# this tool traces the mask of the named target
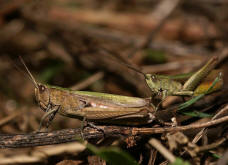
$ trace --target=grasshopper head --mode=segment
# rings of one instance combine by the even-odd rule
[[[160,92],[159,86],[160,86],[159,82],[160,83],[156,75],[152,74],[145,74],[145,78],[146,82],[151,90],[154,92]]]
[[[49,103],[50,105],[50,101],[49,88],[45,85],[38,83],[37,82],[37,87],[35,87],[35,94],[36,100],[41,108],[42,110],[46,111],[48,108]]]
[[[28,76],[28,77],[34,85],[35,87],[35,96],[38,103],[42,110],[46,111],[49,107],[50,103],[49,88],[45,85],[38,83],[37,83],[35,79],[27,67],[23,59],[19,55],[19,57],[27,72]]]

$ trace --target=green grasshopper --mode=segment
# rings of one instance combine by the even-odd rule
[[[117,95],[111,94],[94,92],[82,91],[76,91],[64,88],[48,85],[37,83],[35,79],[32,75],[21,57],[20,59],[24,66],[27,72],[30,79],[33,83],[35,87],[35,96],[38,103],[41,109],[47,113],[43,115],[40,124],[39,131],[44,121],[48,118],[48,121],[46,127],[48,128],[49,124],[54,118],[56,113],[59,113],[61,115],[73,118],[76,118],[85,121],[85,120],[94,122],[98,123],[113,124],[136,125],[148,124],[152,122],[155,118],[153,114],[154,112],[153,108],[150,105],[150,100],[145,99],[141,98]]]
[[[218,61],[218,57],[214,56],[200,69],[198,71],[191,75],[189,79],[182,86],[181,82],[177,81],[173,78],[169,76],[160,75],[152,74],[146,74],[135,68],[126,64],[127,66],[128,67],[143,75],[147,84],[153,93],[155,95],[162,96],[162,101],[168,96],[192,96],[197,94],[198,93],[194,91],[199,85],[209,74],[215,67]],[[199,91],[199,89],[196,90]]]

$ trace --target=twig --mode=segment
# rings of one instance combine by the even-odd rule
[[[152,19],[156,19],[158,23],[158,24],[153,31],[149,34],[147,39],[146,39],[145,43],[142,44],[142,48],[147,48],[153,39],[154,37],[165,23],[166,21],[177,6],[178,5],[180,0],[171,0],[173,1],[167,0],[162,0],[156,7],[156,8],[150,15]]]
[[[225,46],[224,48],[222,48],[215,53],[215,54],[219,56],[219,60],[218,65],[219,66],[221,62],[223,62],[228,56],[228,50]]]
[[[155,163],[155,161],[157,157],[157,150],[153,149],[151,149],[150,152],[150,157],[148,163],[148,165],[154,165]]]
[[[46,145],[57,144],[69,142],[76,141],[76,136],[78,136],[82,138],[81,135],[81,130],[82,129],[79,128],[75,129],[68,129],[56,131],[48,133],[44,132],[38,133],[25,134],[5,135],[0,135],[0,148],[15,148],[28,147]],[[99,130],[88,127],[89,128],[84,129],[83,135],[84,139],[98,139],[103,138],[103,137],[105,133],[105,136],[117,137],[123,135],[147,135],[158,134],[167,132],[180,131],[185,131],[187,130],[200,128],[207,127],[222,123],[228,121],[228,116],[225,116],[225,117],[204,123],[198,124],[194,124],[183,126],[173,127],[145,128],[130,127],[114,126],[101,126],[97,127],[100,128],[104,130],[104,134],[100,131]]]
[[[200,66],[203,63],[199,60],[191,60],[191,61],[175,62],[171,62],[163,64],[159,64],[150,66],[146,66],[142,67],[144,73],[154,73],[163,72],[168,70],[169,71],[173,70],[182,69],[184,70],[183,67],[191,66],[193,68]]]
[[[227,139],[228,138],[223,137],[225,138],[222,138],[219,140],[213,143],[208,145],[204,145],[204,146],[198,148],[199,150],[197,151],[201,152],[209,150],[216,148],[220,145],[224,143]]]
[[[197,143],[200,139],[206,130],[206,128],[203,128],[195,137],[192,142],[193,143]],[[211,120],[212,121],[219,117],[219,116],[228,110],[228,105],[226,105],[223,109],[218,112]]]
[[[166,0],[162,0],[156,7],[156,8],[150,15],[151,18],[157,20],[157,22],[158,22],[156,26],[141,45],[132,50],[130,54],[129,53],[129,57],[133,56],[137,51],[143,49],[148,48],[151,42],[160,30],[163,25],[164,25],[166,21],[177,6],[179,4],[179,0],[172,0],[174,1]]]
[[[22,113],[20,112],[16,112],[18,113],[14,113],[0,120],[0,127],[6,124],[11,121],[16,117]]]
[[[97,81],[103,78],[104,77],[104,73],[102,72],[98,72],[94,74],[93,75],[86,79],[81,82],[80,82],[70,88],[73,90],[80,90],[85,88]]]
[[[1,165],[6,164],[10,164],[33,163],[42,162],[49,157],[62,154],[64,153],[64,154],[68,153],[75,154],[79,152],[82,152],[85,148],[85,146],[77,142],[73,142],[73,143],[64,144],[56,146],[57,145],[52,146],[40,147],[35,148],[31,151],[28,153],[20,153],[13,155],[9,157],[8,155],[5,156],[1,155],[0,163]]]
[[[168,127],[152,128],[131,128],[133,129],[132,132],[133,135],[144,134],[144,135],[153,134],[163,133],[167,132],[180,131],[185,131],[187,130],[200,128],[207,127],[221,123],[228,121],[228,116],[226,116],[215,120],[204,123],[196,124],[192,124],[184,126],[172,127]]]
[[[24,147],[41,146],[45,145],[58,144],[63,143],[76,141],[76,136],[79,135],[80,135],[81,131],[80,129],[65,129],[67,130],[62,130],[50,132],[46,132],[34,133],[26,134],[4,135],[0,135],[0,148],[20,148]],[[95,137],[99,138],[103,137],[103,134],[101,132],[97,131],[90,130],[90,132],[86,131],[84,133],[84,137],[87,139],[92,139]]]
[[[154,138],[153,137],[150,141],[149,139],[149,144],[155,148],[168,160],[172,163],[175,162],[176,159],[174,155],[170,152],[169,151],[169,150],[164,147],[159,141]]]

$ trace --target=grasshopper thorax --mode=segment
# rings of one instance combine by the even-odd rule
[[[39,105],[42,110],[47,111],[50,105],[50,95],[49,88],[45,85],[38,83],[37,82],[37,86],[35,88],[35,93],[36,101],[37,101]]]

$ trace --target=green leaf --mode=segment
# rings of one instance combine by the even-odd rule
[[[193,112],[182,112],[183,114],[194,117],[198,117],[203,118],[212,117],[213,115],[201,112],[195,111],[191,111]]]
[[[86,147],[95,154],[103,159],[112,165],[138,165],[138,163],[127,153],[116,147],[104,147],[98,148],[91,144],[87,144]]]
[[[182,110],[188,107],[193,104],[200,99],[205,96],[205,94],[201,94],[199,95],[195,97],[194,97],[186,102],[182,104],[181,103],[178,107],[178,111]]]
[[[215,80],[213,82],[209,89],[207,90],[205,94],[206,94],[210,93],[212,89],[213,89],[217,82],[219,82],[221,79],[221,75],[220,75],[218,76],[217,76]]]
[[[176,158],[175,162],[174,162],[169,165],[191,165],[189,162],[185,161],[178,157],[179,158]]]
[[[219,159],[221,158],[221,156],[215,153],[213,153],[210,151],[209,151],[214,158]]]
[[[217,76],[210,87],[206,92],[195,97],[194,97],[186,102],[182,104],[179,105],[178,108],[179,111],[188,107],[196,102],[206,95],[206,94],[211,93],[209,92],[213,89],[217,82],[219,82],[221,78],[220,74],[219,76]]]

